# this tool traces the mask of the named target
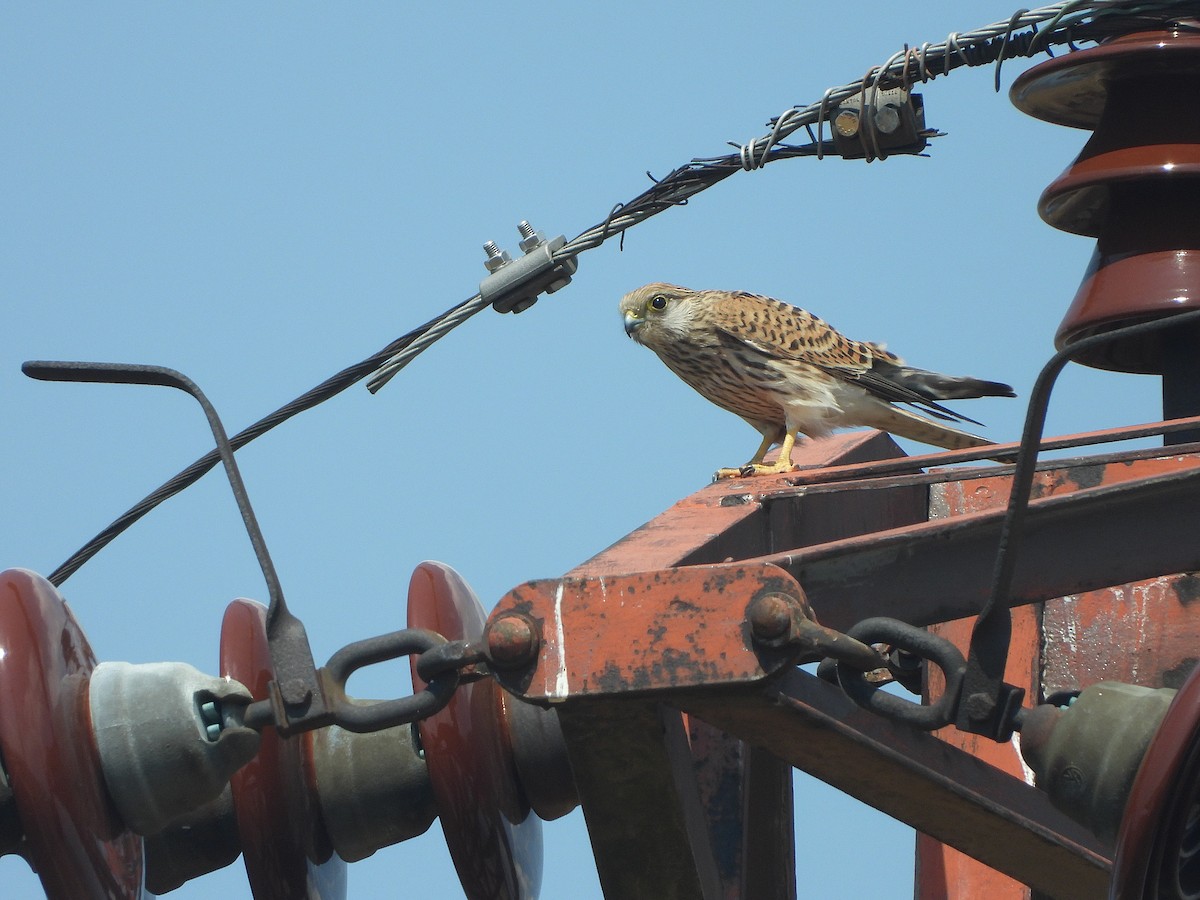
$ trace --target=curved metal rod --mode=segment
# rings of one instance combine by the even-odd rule
[[[1016,713],[1016,705],[1005,702],[1003,678],[1011,636],[1011,615],[1007,601],[1019,553],[1025,516],[1031,496],[1039,446],[1044,428],[1050,397],[1059,375],[1068,362],[1083,353],[1117,340],[1140,336],[1175,327],[1200,323],[1200,309],[1194,309],[1089,336],[1074,342],[1056,353],[1042,368],[1031,391],[1005,517],[1001,528],[990,595],[980,612],[973,628],[963,690],[963,698],[982,695],[974,705],[975,715],[965,718],[961,716],[957,724],[960,729],[993,736],[1004,741],[1012,729],[1004,719]]]
[[[160,366],[111,363],[56,361],[27,361],[21,367],[28,377],[48,381],[151,385],[176,388],[190,395],[200,404],[208,421],[245,526],[267,585],[270,601],[266,618],[266,631],[276,678],[271,684],[271,711],[274,725],[283,733],[328,722],[331,717],[328,702],[318,676],[303,623],[288,610],[281,586],[240,474],[229,437],[212,404],[193,381],[178,371]]]
[[[281,586],[259,525],[255,516],[226,431],[214,407],[196,383],[178,371],[160,366],[131,364],[65,361],[28,361],[22,364],[22,372],[32,378],[45,381],[149,385],[171,387],[187,393],[199,403],[207,419],[256,557],[267,584],[271,611],[286,608]],[[272,617],[272,612],[268,612],[268,623]]]

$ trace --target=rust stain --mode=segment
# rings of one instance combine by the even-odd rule
[[[1200,597],[1200,578],[1188,572],[1050,601],[1043,608],[1014,608],[1012,642],[1005,680],[1027,689],[1030,703],[1053,691],[1076,689],[1107,678],[1153,686],[1178,686],[1195,665],[1200,636],[1200,617],[1190,611],[1189,602]],[[1030,889],[923,835],[917,845],[917,895],[923,898],[982,896],[1004,900],[1027,900]],[[1125,461],[1118,464],[1087,464],[1039,472],[1035,477],[1033,497],[1045,497],[1197,466],[1197,457],[1176,457]],[[1011,479],[1005,476],[934,485],[930,515],[950,517],[1007,505]],[[947,729],[938,736],[1026,781],[1030,776],[1015,744],[999,744]],[[936,625],[932,630],[947,637],[964,649],[968,646],[973,619]],[[936,698],[943,689],[937,670],[930,674],[926,697]]]
[[[1190,671],[1200,644],[1200,616],[1190,602],[1196,595],[1199,579],[1192,573],[1183,573],[1068,597],[1046,603],[1043,624],[1046,664],[1043,678],[1045,691],[1075,690],[1101,680],[1111,679],[1153,687],[1178,687],[1181,672]]]
[[[751,639],[745,611],[755,596],[768,592],[782,592],[802,601],[803,593],[792,578],[775,566],[759,564],[693,567],[590,578],[575,577],[524,584],[501,601],[490,617],[495,621],[517,608],[540,624],[543,638],[536,663],[527,669],[497,673],[504,685],[530,698],[561,702],[571,698],[657,689],[741,683],[761,679],[787,662],[784,652],[759,650]]]

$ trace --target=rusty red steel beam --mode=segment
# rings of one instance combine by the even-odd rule
[[[605,898],[661,898],[665,900],[721,900],[722,890],[710,834],[693,767],[693,761],[680,713],[655,701],[625,700],[615,701],[599,700],[559,709],[559,719],[568,748],[575,783],[593,847],[599,877]]]
[[[602,880],[610,896],[734,897],[737,886],[752,884],[764,896],[791,897],[795,890],[789,835],[790,793],[779,789],[787,774],[773,753],[796,765],[798,756],[769,742],[738,751],[768,764],[753,784],[753,769],[708,758],[721,747],[693,748],[690,769],[675,736],[683,726],[677,714],[652,703],[662,690],[680,705],[712,696],[713,683],[737,692],[779,670],[779,660],[754,645],[745,629],[745,607],[759,590],[794,591],[794,584],[779,570],[743,565],[738,577],[693,569],[657,574],[658,583],[622,580],[630,573],[739,558],[810,544],[788,563],[816,561],[802,576],[820,575],[838,560],[858,566],[908,528],[924,529],[926,555],[938,549],[937,523],[927,523],[930,484],[946,478],[1003,478],[1011,469],[996,467],[880,477],[880,473],[947,461],[942,453],[909,461],[886,435],[864,431],[806,445],[800,458],[812,468],[787,476],[721,482],[698,492],[560,580],[517,588],[497,609],[539,611],[546,646],[570,647],[566,657],[544,658],[512,689],[559,703],[558,708]],[[1033,858],[1022,865],[1030,871],[1073,851],[1067,824],[1030,788],[977,762],[962,763],[987,789],[920,826],[951,844],[991,861],[975,844],[1000,832],[1011,845],[1021,845],[1022,804],[1033,804]],[[950,555],[982,577],[990,575],[998,532],[993,524],[959,530]],[[723,821],[719,811],[730,795],[714,785],[731,777],[738,781],[736,794],[765,798],[754,820],[744,818],[741,850],[722,857],[720,834],[737,827],[736,817]],[[870,613],[898,614],[885,592],[861,599],[871,612],[849,606],[842,622],[825,583],[814,578],[822,619],[843,628]],[[956,773],[944,767],[944,743],[919,734],[926,757],[908,763],[913,795],[924,792],[923,772]],[[689,632],[663,644],[668,616],[642,608],[653,591],[671,592],[667,612],[687,619]],[[1095,867],[1105,868],[1102,852],[1090,847],[1082,863],[1065,865],[1073,883],[1096,886]],[[1086,484],[1098,462],[1073,460],[1038,478],[1077,476]],[[770,713],[760,723],[713,722],[736,736],[751,739],[755,728],[771,734]],[[889,744],[859,736],[863,767]],[[875,797],[862,798],[909,822],[923,813],[892,809]],[[886,588],[893,572],[877,558],[872,573]],[[1142,451],[1112,461],[1113,472],[1124,471]],[[740,644],[722,648],[717,634],[740,635]],[[662,860],[673,860],[692,874],[662,868]],[[591,608],[591,616],[562,615],[562,610]],[[767,866],[754,859],[759,846],[767,848]],[[1015,874],[1037,884],[1042,874]],[[842,786],[836,771],[825,779]],[[822,476],[859,479],[838,483]],[[1045,855],[1041,841],[1058,848]],[[1016,796],[1017,814],[1005,805]]]
[[[859,708],[837,688],[795,668],[755,690],[674,692],[666,698],[688,713],[755,744],[837,788],[1057,900],[1089,900],[1106,895],[1111,871],[1110,850],[1083,828],[1052,807],[1044,793],[929,734],[898,725]]]
[[[689,723],[692,778],[661,745],[667,732],[621,712],[637,699],[621,696],[612,700],[559,706],[573,772],[593,787],[582,793],[581,802],[606,896],[677,896],[676,882],[697,885],[693,878],[679,879],[662,862],[701,858],[700,867],[715,869],[720,896],[727,900],[752,897],[764,900],[794,900],[797,892],[791,764],[693,718]],[[568,577],[603,576],[673,565],[676,550],[687,553],[696,542],[718,557],[761,547],[773,524],[761,504],[743,502],[743,489],[723,481],[679,503],[657,523],[650,523],[619,544],[570,573]],[[895,457],[903,454],[886,435],[859,432],[807,447],[792,458],[809,465]],[[614,605],[595,630],[612,637],[628,633],[631,616]],[[693,827],[683,827],[696,813],[692,791],[698,796],[710,839],[707,854]],[[674,728],[680,720],[679,712],[658,707],[660,716]],[[849,533],[831,517],[824,537]],[[631,649],[626,645],[607,647],[617,660]],[[635,873],[653,872],[659,883],[650,886]],[[772,569],[772,576],[793,591],[793,581]],[[627,747],[641,748],[628,765]]]
[[[841,494],[863,490],[878,490],[903,485],[922,485],[931,486],[984,479],[1010,478],[1016,465],[1006,464],[950,468],[926,467],[938,462],[937,457],[951,455],[947,453],[888,460],[794,473],[787,478],[788,486],[775,488],[757,498],[760,502],[777,503],[824,493]],[[1086,456],[1043,460],[1035,465],[1036,473],[1066,473],[1073,469],[1119,464],[1123,466],[1162,459],[1165,455],[1162,446]],[[1169,454],[1171,458],[1200,453],[1200,443],[1172,446]]]
[[[928,473],[837,485],[790,486],[783,477],[754,480],[761,488],[758,494],[745,494],[746,483],[735,480],[703,489],[575,570],[572,574],[644,570],[732,559],[776,563],[800,579],[823,624],[842,629],[872,615],[894,615],[918,625],[975,614],[987,598],[1004,509],[927,523]],[[1072,494],[1032,502],[1011,603],[1026,603],[1200,567],[1200,550],[1179,539],[1200,523],[1200,481],[1196,472],[1179,471],[1118,485],[1090,488],[1086,485],[1156,467],[1185,470],[1200,467],[1200,458],[1189,456],[1144,459],[1144,451],[1112,458],[1071,460],[1041,476],[1074,478],[1082,488]],[[817,443],[844,448],[885,457],[891,440],[868,431]],[[985,477],[1004,473],[991,467],[949,473],[946,477]],[[840,517],[842,534],[829,534],[832,517]],[[779,553],[780,545],[796,550]]]
[[[1200,530],[1200,458],[1187,456],[1142,461],[1144,465],[1177,470],[1032,501],[1025,519],[1023,541],[1009,599],[1010,605],[1020,605],[1200,567],[1200,543],[1187,538]],[[988,597],[1004,508],[906,526],[785,552],[741,560],[745,563],[769,563],[787,570],[802,584],[821,623],[842,630],[870,616],[889,615],[921,626],[976,614]],[[1069,470],[1082,484],[1103,482],[1108,473],[1077,466]],[[1109,464],[1128,469],[1125,463]]]
[[[494,657],[498,648],[493,637],[514,616],[532,623],[540,634],[534,655],[522,664],[498,669],[495,676],[509,690],[535,702],[554,704],[577,698],[624,697],[663,688],[698,689],[752,683],[790,664],[796,654],[789,650],[758,646],[752,638],[747,609],[754,600],[769,594],[783,594],[801,601],[803,594],[791,576],[775,566],[730,564],[588,578],[570,577],[529,582],[508,592],[489,617],[489,645]]]
[[[775,476],[724,480],[695,492],[570,572],[575,576],[637,571],[748,558],[772,552],[777,546],[795,548],[799,543],[778,544],[779,528],[771,521],[788,500],[813,497],[817,492],[857,491],[866,487],[871,493],[906,484],[913,489],[939,481],[1011,474],[1012,467],[995,465],[930,472],[920,470],[975,458],[972,451],[954,451],[907,457],[886,434],[861,430],[801,444],[794,455],[800,471]],[[1043,447],[1076,447],[1088,443],[1123,440],[1167,430],[1194,427],[1200,417],[1078,434],[1048,440]],[[1164,453],[1160,448],[1149,448],[1091,458],[1045,460],[1038,466],[1042,471],[1102,463],[1118,465]],[[894,510],[872,508],[863,513],[875,517],[875,526],[861,529],[858,534],[921,521],[926,517],[914,513],[897,523]],[[1193,452],[1200,448],[1177,447],[1174,454]],[[825,536],[821,543],[851,535],[835,534]],[[1009,449],[1017,445],[1002,444],[997,449]]]
[[[772,549],[769,498],[773,492],[792,488],[785,475],[748,479],[727,479],[710,485],[685,498],[567,574],[574,576],[589,576],[661,569],[692,563],[709,563],[759,554]],[[802,469],[901,458],[904,454],[888,435],[875,431],[859,431],[803,443],[792,456]],[[843,535],[832,534],[826,540]]]
[[[688,717],[686,722],[697,785],[704,806],[724,900],[796,900],[795,821],[792,766],[766,750],[734,738],[697,717]]]
[[[746,623],[747,607],[757,597],[779,592],[797,599],[802,595],[793,578],[772,566],[716,566],[589,578],[573,577],[529,583],[510,591],[489,618],[489,648],[507,663],[494,674],[506,688],[520,696],[555,704],[605,896],[717,900],[746,896],[786,900],[795,897],[790,770],[742,746],[723,748],[739,758],[724,766],[721,735],[707,734],[706,759],[695,760],[679,711],[638,695],[665,683],[688,688],[756,681],[788,664],[791,655],[783,650],[756,651]],[[526,623],[540,635],[534,643],[524,639]],[[735,844],[723,840],[731,828],[739,834]],[[735,798],[740,808],[729,816],[727,802]],[[534,655],[522,661],[520,650],[532,647]],[[742,893],[743,881],[755,888],[756,894]],[[751,821],[746,816],[751,809],[765,813]],[[745,764],[758,757],[757,772]],[[765,796],[774,780],[774,797]],[[498,655],[497,638],[506,643]]]
[[[1020,446],[1017,441],[964,450],[942,451],[897,459],[835,464],[823,467],[813,467],[787,475],[787,481],[795,486],[876,477],[999,457],[1015,459]],[[1047,438],[1038,445],[1041,452],[1080,448],[1099,444],[1119,442],[1195,429],[1200,423],[1200,415],[1183,418]],[[1162,448],[1148,448],[1137,451],[1126,451],[1117,455],[1136,457],[1163,453]],[[1007,463],[1000,466],[983,466],[981,471],[989,475],[1013,470]],[[1181,445],[1171,448],[1176,453],[1193,452],[1200,448],[1200,444]],[[1042,468],[1059,466],[1071,462],[1060,459],[1039,463]],[[963,469],[956,472],[971,472],[975,470]]]
[[[556,704],[563,727],[600,868],[609,879],[624,878],[614,896],[659,896],[625,869],[641,870],[664,854],[674,860],[706,859],[687,810],[695,788],[671,751],[673,721],[656,703],[670,704],[815,775],[894,816],[1026,882],[1049,889],[1055,897],[1096,896],[1108,875],[1106,850],[1055,809],[1042,793],[932,736],[884,720],[855,706],[841,691],[795,669],[787,652],[756,642],[748,609],[761,596],[780,593],[799,601],[803,593],[786,574],[770,566],[731,564],[616,576],[554,579],[526,584],[507,595],[492,614],[491,623],[514,615],[534,624],[543,637],[524,665],[496,673],[505,686],[531,700]],[[642,834],[641,845],[629,845],[630,832]],[[684,896],[706,896],[699,886]]]

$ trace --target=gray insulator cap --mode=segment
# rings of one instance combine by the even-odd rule
[[[245,687],[232,679],[209,676],[184,663],[131,664],[122,662],[101,662],[92,673],[89,691],[91,720],[106,785],[125,825],[143,837],[154,834],[221,795],[233,773],[256,755],[259,743],[259,733],[241,724],[245,708],[252,698]]]
[[[1115,842],[1132,784],[1145,753],[1177,691],[1169,688],[1154,689],[1106,680],[1084,689],[1067,709],[1043,704],[1028,712],[1021,730],[1020,752],[1036,776],[1037,787],[1049,795],[1053,805],[1107,842]]]
[[[233,863],[241,853],[231,787],[227,786],[218,797],[175,821],[158,833],[144,839],[145,873],[145,888],[155,896],[170,892],[186,882]]]
[[[312,736],[312,753],[318,799],[326,830],[338,855],[348,863],[364,859],[383,847],[415,837],[428,829],[436,817],[436,806],[425,763],[416,745],[415,724],[397,726],[372,733],[355,733],[333,726],[315,731]]]

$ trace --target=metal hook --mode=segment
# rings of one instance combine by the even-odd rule
[[[278,577],[253,510],[226,431],[214,407],[201,390],[190,378],[175,370],[158,366],[114,363],[59,361],[27,361],[22,366],[23,373],[32,378],[46,381],[150,385],[176,388],[192,396],[200,405],[208,421],[230,484],[257,559],[266,581],[270,600],[266,623],[267,635],[278,680],[273,683],[285,718],[275,723],[283,730],[290,724],[303,720],[328,718],[329,714],[303,625],[288,609]]]
[[[160,366],[112,363],[57,361],[28,361],[22,364],[22,372],[29,377],[45,381],[149,385],[172,387],[191,395],[200,405],[209,423],[232,490],[259,564],[265,578],[272,607],[286,607],[278,577],[253,510],[226,431],[210,401],[193,381],[178,371]]]
[[[975,714],[960,718],[956,725],[961,729],[1007,741],[1012,729],[1009,714],[1016,711],[995,700],[1004,698],[1003,676],[1011,638],[1011,613],[1007,603],[1021,546],[1025,516],[1028,509],[1050,397],[1059,375],[1068,362],[1091,349],[1114,341],[1200,321],[1200,310],[1195,309],[1114,329],[1079,339],[1055,353],[1040,371],[1031,391],[1006,512],[1001,528],[989,596],[980,611],[973,628],[962,695],[969,700],[974,694],[985,698],[986,703],[976,704]]]

